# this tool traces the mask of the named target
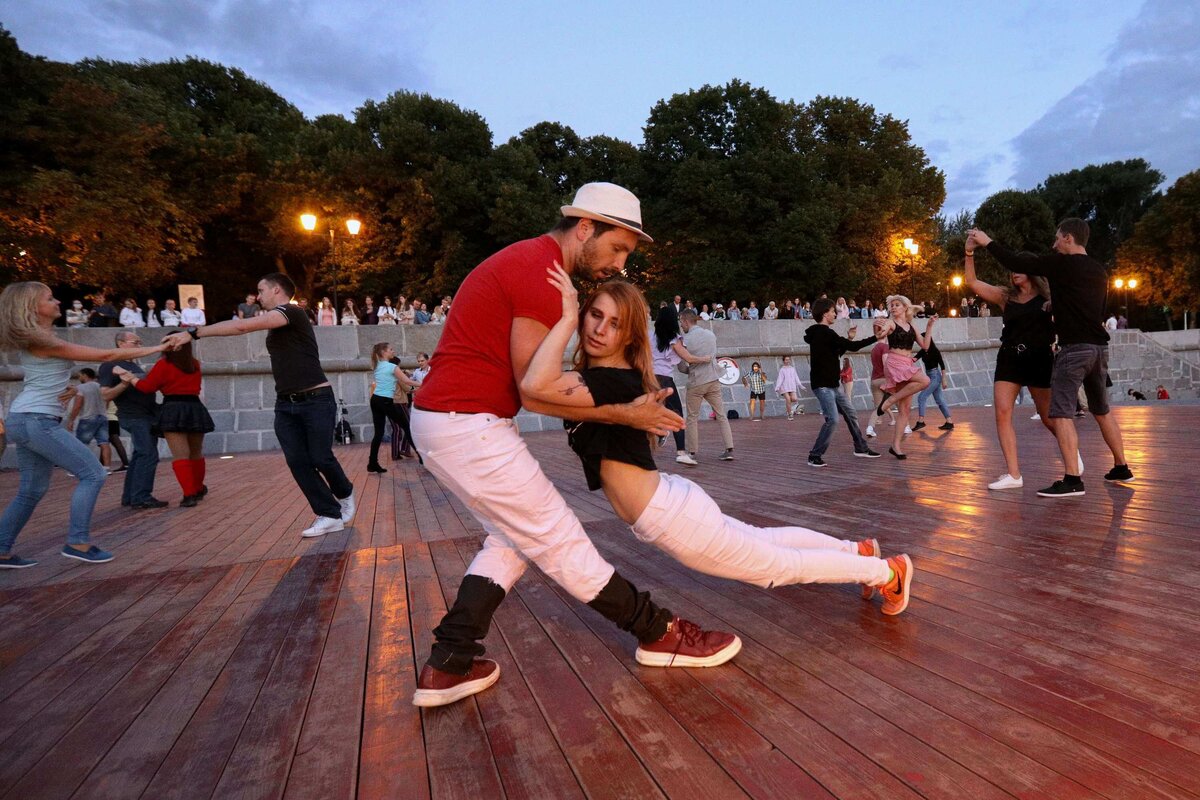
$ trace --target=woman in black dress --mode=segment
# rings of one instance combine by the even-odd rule
[[[1008,471],[988,486],[993,490],[1015,489],[1024,486],[1017,455],[1016,436],[1012,423],[1012,416],[1021,387],[1028,389],[1043,424],[1053,434],[1049,411],[1054,335],[1051,313],[1046,308],[1051,297],[1045,277],[1012,273],[1010,287],[993,286],[977,278],[972,250],[967,250],[965,258],[965,284],[980,298],[1001,307],[1004,322],[994,378],[993,404],[999,441]]]

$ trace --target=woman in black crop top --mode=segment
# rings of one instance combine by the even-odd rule
[[[877,540],[845,541],[800,527],[758,528],[725,516],[715,502],[697,485],[684,477],[657,472],[648,434],[625,426],[581,422],[570,427],[569,444],[580,457],[590,489],[602,488],[616,513],[642,541],[655,545],[682,563],[707,574],[736,579],[764,587],[808,582],[859,583],[878,588],[884,598],[883,613],[898,614],[907,607],[913,568],[908,555],[882,559]],[[563,294],[563,315],[536,350],[520,387],[523,394],[556,404],[589,407],[628,402],[657,389],[647,328],[648,308],[639,290],[621,280],[607,282],[594,290],[580,313],[576,291],[565,271],[555,268],[547,279]],[[579,333],[573,371],[563,372],[562,355],[573,333]]]
[[[888,406],[895,405],[898,411],[893,443],[888,451],[899,460],[907,458],[902,449],[905,431],[911,432],[909,425],[911,397],[925,389],[929,384],[929,377],[923,372],[919,360],[913,358],[912,349],[915,343],[926,350],[932,340],[932,331],[937,318],[936,314],[930,317],[923,335],[911,324],[917,310],[906,296],[892,295],[887,298],[886,306],[890,315],[887,337],[889,348],[883,359],[884,382],[883,387],[884,397],[877,409],[877,415],[881,417],[885,415]]]
[[[993,403],[998,436],[1007,471],[988,486],[992,490],[1015,489],[1023,487],[1023,479],[1018,462],[1016,436],[1012,421],[1017,396],[1023,386],[1028,389],[1043,424],[1053,435],[1054,431],[1049,413],[1054,333],[1052,317],[1046,307],[1050,299],[1049,285],[1044,277],[1012,273],[1009,287],[994,286],[977,278],[973,254],[968,250],[965,257],[965,284],[981,299],[1000,306],[1004,322],[994,377]]]

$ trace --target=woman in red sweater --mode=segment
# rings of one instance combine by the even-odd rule
[[[184,507],[194,507],[209,489],[204,485],[205,463],[203,455],[203,440],[205,434],[215,429],[211,416],[200,399],[201,381],[200,363],[193,355],[191,343],[173,351],[165,351],[160,359],[145,377],[139,378],[121,367],[113,370],[123,381],[131,384],[139,391],[149,394],[159,391],[164,395],[158,426],[166,440],[173,457],[172,465],[184,495],[180,505]]]

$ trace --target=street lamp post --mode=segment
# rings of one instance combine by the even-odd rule
[[[911,238],[904,238],[903,245],[909,256],[910,292],[913,296],[909,299],[916,303],[915,292],[915,263],[916,257],[919,252],[919,245]]]
[[[336,248],[335,230],[332,217],[328,221],[328,228],[330,244],[330,253],[333,259],[334,273],[333,288],[334,320],[337,321],[338,309],[338,282],[340,265]],[[301,226],[307,231],[311,233],[315,230],[317,223],[317,215],[310,213],[305,213],[300,215]],[[362,223],[358,220],[351,217],[344,222],[349,236],[357,236],[360,232]]]

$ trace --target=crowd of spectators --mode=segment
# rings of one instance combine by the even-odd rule
[[[117,305],[104,292],[98,292],[85,299],[74,299],[60,322],[69,328],[104,327],[142,328],[203,326],[209,323],[208,316],[196,297],[188,297],[185,308],[179,310],[174,299],[166,299],[160,309],[155,298],[146,298],[141,305],[136,298],[127,297]],[[370,295],[363,297],[361,305],[352,297],[345,298],[339,311],[328,296],[311,305],[307,299],[297,299],[297,303],[315,325],[377,325],[442,324],[449,313],[452,298],[445,295],[438,304],[431,306],[414,297],[411,302],[402,294],[394,304],[390,296],[385,296],[379,306]],[[233,310],[231,317],[235,319],[258,316],[264,312],[253,292]]]
[[[660,306],[673,305],[677,313],[686,308],[695,309],[702,320],[757,320],[794,319],[813,320],[812,302],[796,298],[779,302],[772,300],[762,307],[752,300],[744,307],[740,306],[737,300],[730,300],[726,306],[721,303],[704,303],[697,306],[694,300],[685,300],[679,295],[675,295],[672,301],[663,301]],[[838,297],[835,302],[836,319],[866,319],[885,318],[889,315],[883,301],[876,303],[868,299],[860,305],[855,298],[847,301],[845,297]],[[992,315],[987,304],[972,296],[962,298],[961,308],[951,310],[948,316],[979,317]],[[917,305],[919,318],[939,313],[937,303],[931,299]],[[828,294],[821,294],[819,299],[828,299]]]

